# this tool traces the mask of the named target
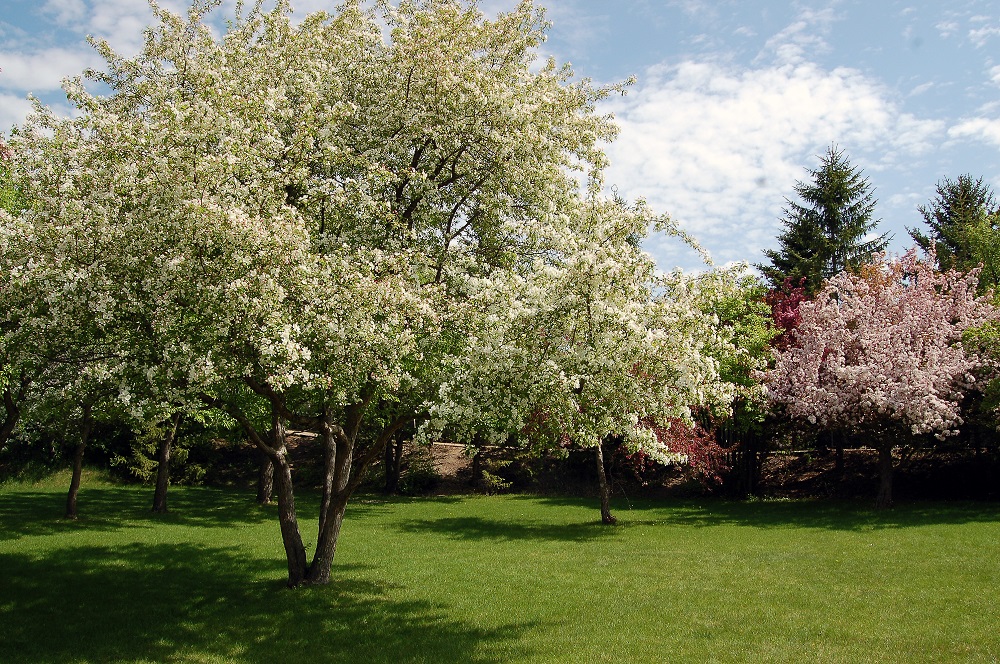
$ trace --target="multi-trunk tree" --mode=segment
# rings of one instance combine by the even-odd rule
[[[976,296],[976,273],[936,272],[931,261],[918,258],[914,248],[897,260],[883,256],[855,273],[843,273],[830,279],[814,300],[800,304],[801,322],[792,334],[792,343],[778,354],[775,368],[765,376],[770,399],[790,417],[826,428],[843,429],[858,435],[878,451],[881,480],[876,506],[887,507],[892,503],[893,448],[911,443],[915,436],[930,434],[942,438],[953,435],[961,422],[960,405],[962,394],[973,386],[978,359],[966,353],[961,342],[964,331],[996,318],[996,311],[985,299]]]
[[[548,278],[544,261],[577,243],[580,263],[601,236],[590,233],[577,177],[598,182],[606,160],[599,145],[615,136],[611,119],[595,113],[595,103],[622,86],[596,87],[551,62],[536,62],[546,26],[540,10],[527,1],[491,22],[463,2],[427,0],[365,10],[359,1],[293,23],[287,2],[268,12],[258,7],[235,19],[220,38],[205,21],[212,2],[196,2],[184,17],[153,6],[157,21],[136,57],[120,57],[105,42],[95,44],[108,65],[93,76],[112,90],[106,97],[90,95],[80,80],[66,84],[77,115],[65,120],[42,108],[15,134],[12,170],[40,201],[31,211],[4,221],[50,238],[54,246],[84,248],[91,262],[72,273],[95,297],[70,298],[98,317],[115,343],[106,364],[120,406],[138,419],[208,406],[229,414],[271,463],[290,585],[328,582],[345,507],[366,466],[375,461],[398,427],[424,419],[460,370],[477,361],[496,366],[476,345],[504,320],[477,299],[484,292],[506,293],[517,302],[526,281],[551,294],[566,282]],[[312,429],[325,459],[325,478],[314,555],[309,562],[298,521],[284,437],[288,427]],[[685,331],[672,346],[693,359],[677,389],[697,393],[713,363],[697,359]],[[653,305],[653,314],[673,322],[672,303]],[[678,336],[668,324],[653,335]],[[678,397],[671,408],[684,408],[692,399]],[[614,295],[609,287],[592,292],[597,298]],[[608,411],[597,399],[590,415]],[[588,371],[598,376],[599,357]],[[592,298],[591,314],[603,305]]]
[[[802,202],[788,200],[782,221],[785,229],[778,238],[780,249],[764,251],[771,265],[756,265],[771,283],[772,288],[779,289],[788,277],[797,285],[803,278],[806,291],[810,296],[822,289],[823,281],[848,268],[855,268],[867,262],[872,253],[884,250],[888,243],[886,235],[871,237],[878,222],[873,216],[876,203],[870,182],[860,169],[852,165],[843,151],[832,145],[822,157],[819,167],[810,171],[810,182],[796,182],[795,191]]]

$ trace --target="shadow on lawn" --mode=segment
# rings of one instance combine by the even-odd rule
[[[762,528],[783,528],[788,527],[854,531],[860,531],[921,526],[990,522],[1000,522],[1000,502],[925,502],[902,503],[890,510],[876,511],[870,503],[826,500],[738,501],[706,499],[701,501],[681,500],[613,502],[612,510],[622,526],[649,525],[676,525],[692,527],[707,527],[732,525]],[[597,513],[598,503],[596,499],[568,497],[538,497],[525,496],[515,498],[560,507],[590,507]],[[579,527],[590,526],[602,532],[607,528],[582,522]]]
[[[444,606],[392,597],[398,589],[372,581],[370,569],[339,565],[332,585],[291,591],[274,581],[261,581],[261,577],[282,577],[284,561],[270,560],[248,568],[245,557],[237,548],[213,548],[191,545],[133,545],[122,547],[67,547],[42,558],[19,554],[0,555],[0,622],[5,636],[0,641],[0,662],[217,660],[243,662],[318,661],[358,662],[477,661],[515,660],[530,656],[521,645],[522,635],[532,626],[512,624],[494,628],[481,628],[454,620]]]
[[[575,523],[553,523],[534,520],[520,520],[510,519],[500,520],[478,517],[448,517],[439,519],[423,520],[412,520],[401,523],[398,527],[401,531],[415,533],[433,533],[459,540],[497,540],[501,541],[524,540],[545,540],[575,542],[587,542],[609,537],[614,534],[614,530],[604,526],[598,521]]]
[[[66,494],[49,491],[16,491],[0,493],[0,541],[14,539],[25,536],[63,533],[77,529],[104,531],[114,531],[126,528],[146,528],[165,523],[195,527],[233,526],[275,520],[274,508],[255,508],[253,495],[243,491],[183,487],[168,494],[170,511],[166,514],[151,513],[152,491],[134,487],[105,487],[89,488],[83,486],[79,495],[79,520],[71,521],[64,519]]]
[[[129,486],[110,487],[106,486],[90,487],[84,485],[79,492],[79,520],[71,521],[64,518],[66,494],[49,489],[24,489],[0,492],[0,542],[27,536],[59,534],[81,529],[111,532],[128,528],[150,528],[162,524],[210,528],[277,522],[277,504],[262,507],[256,504],[254,492],[229,488],[172,487],[168,495],[169,513],[155,515],[151,510],[153,491],[151,487]],[[395,504],[418,501],[448,504],[460,501],[461,497],[391,498],[363,494],[352,499],[348,506],[348,519],[355,519],[390,513]],[[305,532],[310,531],[318,519],[319,497],[316,491],[296,489],[296,504],[300,527]]]

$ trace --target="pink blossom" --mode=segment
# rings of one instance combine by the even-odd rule
[[[777,353],[776,367],[765,376],[771,402],[783,405],[789,416],[825,426],[878,436],[887,431],[949,436],[961,422],[959,407],[961,393],[971,385],[967,379],[977,361],[966,354],[961,344],[962,331],[996,317],[996,310],[983,298],[976,298],[977,269],[965,275],[955,272],[935,273],[931,260],[920,260],[913,249],[894,261],[881,254],[857,273],[842,273],[832,278],[814,301],[800,304],[801,321],[795,332],[793,344]]]

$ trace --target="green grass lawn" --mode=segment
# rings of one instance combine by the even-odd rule
[[[252,494],[231,490],[172,487],[170,515],[150,515],[151,489],[110,485],[93,476],[85,478],[77,523],[60,519],[68,477],[61,474],[40,483],[0,486],[0,662],[107,662],[111,661],[410,662],[564,661],[571,662],[1000,662],[1000,504],[908,504],[881,515],[860,504],[809,502],[678,502],[617,504],[618,527],[601,527],[594,501],[520,496],[396,499],[359,496],[348,511],[330,587],[285,590],[284,560],[274,510],[255,507]],[[300,504],[305,540],[315,540],[315,500]]]

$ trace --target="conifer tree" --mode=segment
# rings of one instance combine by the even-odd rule
[[[786,228],[779,238],[780,249],[764,251],[772,265],[757,265],[774,287],[778,289],[789,276],[796,283],[805,276],[805,290],[811,295],[819,291],[824,280],[848,268],[855,268],[867,261],[872,253],[884,250],[888,243],[886,234],[867,239],[880,221],[872,218],[876,203],[870,183],[861,170],[851,165],[843,151],[832,145],[821,159],[820,167],[810,172],[810,182],[796,182],[795,191],[802,202],[787,200],[782,222]]]
[[[982,264],[983,270],[980,276],[981,290],[993,287],[1000,281],[1000,265],[996,264],[995,256],[1000,234],[1000,212],[990,186],[981,179],[975,179],[969,174],[962,174],[955,180],[946,177],[936,184],[936,197],[926,205],[918,208],[928,228],[926,234],[917,229],[907,229],[914,241],[926,252],[934,250],[939,269],[943,270],[952,269],[967,271]]]

